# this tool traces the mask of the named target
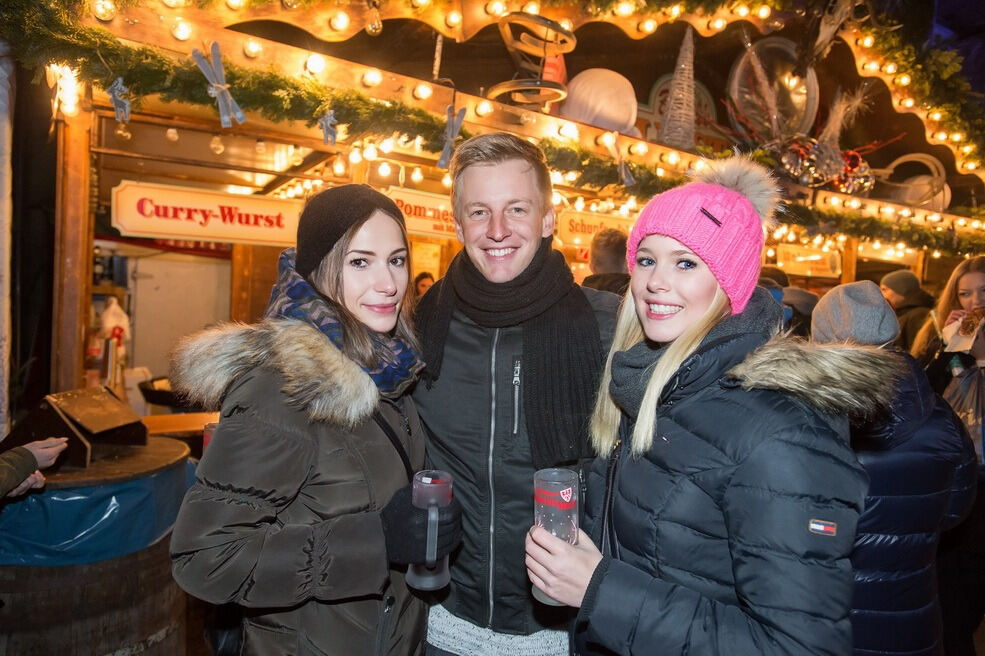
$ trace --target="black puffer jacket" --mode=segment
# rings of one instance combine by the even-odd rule
[[[388,565],[380,511],[396,490],[408,484],[408,476],[399,453],[372,416],[377,410],[406,450],[412,469],[424,468],[423,430],[409,397],[383,403],[373,379],[311,325],[288,319],[273,319],[254,325],[229,324],[187,337],[175,352],[171,375],[176,388],[206,408],[221,408],[221,421],[196,471],[196,481],[182,504],[171,540],[174,578],[189,594],[213,603],[233,602],[245,608],[243,656],[408,655],[417,653],[424,638],[426,606],[407,589],[402,569]]]
[[[574,627],[577,654],[796,655],[849,654],[851,649],[850,607],[852,586],[851,553],[867,480],[850,447],[846,415],[869,413],[890,402],[895,361],[877,348],[816,346],[784,338],[770,339],[770,325],[778,325],[781,309],[764,290],[757,290],[746,310],[719,323],[694,354],[685,361],[662,394],[653,446],[641,457],[630,456],[625,440],[610,459],[598,458],[590,474],[586,524],[607,555],[595,571]],[[648,368],[660,354],[645,343],[614,357],[612,395],[631,420],[636,417]],[[848,360],[858,365],[848,375],[837,367]]]
[[[522,400],[528,367],[523,361],[522,327],[483,328],[457,312],[453,315],[444,349],[441,375],[430,387],[419,383],[412,394],[429,434],[428,459],[433,467],[451,472],[454,477],[455,495],[463,505],[463,545],[451,560],[451,587],[442,605],[453,614],[477,626],[503,633],[527,635],[548,627],[561,628],[570,617],[570,609],[551,608],[533,601],[524,564],[524,537],[533,523],[533,465]],[[595,313],[604,354],[610,345],[618,299],[614,294],[581,288]]]
[[[894,655],[935,656],[941,653],[941,628],[934,563],[940,532],[957,524],[966,516],[974,499],[977,474],[974,449],[965,429],[948,405],[932,389],[920,366],[909,355],[897,352],[893,354],[906,365],[906,374],[896,386],[891,418],[852,429],[852,446],[871,480],[852,558],[856,574],[852,614],[853,638],[856,656]]]

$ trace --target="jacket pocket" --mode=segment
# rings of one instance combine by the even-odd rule
[[[393,618],[395,614],[395,596],[388,594],[383,597],[377,625],[376,638],[376,647],[374,652],[377,656],[381,656],[387,653],[388,649],[388,640],[392,631]]]

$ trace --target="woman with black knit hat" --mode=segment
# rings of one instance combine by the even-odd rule
[[[244,608],[241,654],[416,654],[424,638],[425,605],[406,588],[402,564],[424,562],[427,511],[411,507],[409,480],[425,464],[421,424],[406,391],[422,367],[410,322],[408,245],[403,216],[393,201],[364,185],[348,185],[321,192],[306,205],[299,222],[297,248],[284,251],[264,321],[254,325],[228,324],[184,338],[174,353],[171,378],[176,388],[196,403],[222,412],[220,423],[197,469],[196,481],[182,504],[171,541],[174,577],[188,593],[212,603],[234,603]],[[454,504],[440,516],[437,554],[440,559],[457,544],[461,516]]]
[[[894,363],[876,348],[820,347],[776,336],[783,310],[764,288],[757,288],[764,234],[778,197],[776,185],[764,168],[739,157],[710,163],[694,182],[658,195],[643,209],[629,239],[627,256],[631,282],[621,310],[592,421],[593,442],[599,454],[589,475],[585,531],[572,546],[535,527],[527,536],[527,567],[532,584],[560,602],[579,607],[573,635],[577,654],[840,655],[851,653],[852,568],[849,560],[867,481],[849,445],[847,417],[871,414],[891,400]],[[848,376],[838,364],[857,363]]]

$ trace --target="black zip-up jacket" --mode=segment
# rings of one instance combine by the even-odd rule
[[[412,394],[428,433],[428,459],[432,467],[450,472],[454,479],[454,493],[463,507],[463,546],[451,559],[451,583],[448,597],[441,602],[448,611],[476,625],[504,633],[526,635],[547,628],[563,628],[571,615],[570,609],[554,609],[533,601],[525,567],[524,536],[533,523],[533,464],[522,404],[525,376],[521,327],[484,328],[457,312],[452,317],[444,352],[440,377],[430,387],[419,383]],[[611,340],[619,298],[610,293],[582,288],[594,311],[602,340],[601,353],[607,353]]]
[[[625,446],[613,470],[607,457],[596,460],[589,477],[586,528],[607,554],[594,573],[576,620],[574,642],[578,654],[663,654],[767,656],[843,656],[851,652],[850,606],[853,582],[850,558],[867,480],[850,447],[847,415],[851,412],[869,414],[890,404],[896,363],[890,355],[872,347],[817,346],[785,338],[772,339],[755,324],[756,315],[780,311],[763,301],[761,292],[742,313],[720,323],[695,354],[685,360],[662,394],[652,447],[639,457],[631,456]],[[632,421],[636,414],[624,390],[645,386],[647,368],[654,359],[641,344],[613,365],[613,396]],[[843,371],[839,364],[854,361],[854,372]]]

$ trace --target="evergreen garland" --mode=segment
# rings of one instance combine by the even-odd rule
[[[3,0],[0,4],[0,36],[9,42],[18,61],[40,72],[50,62],[66,63],[79,69],[79,80],[107,88],[117,76],[122,76],[137,104],[143,96],[158,94],[166,101],[215,107],[206,82],[191,58],[176,61],[151,48],[126,46],[106,30],[81,26],[77,12],[84,10],[81,0]],[[226,79],[239,106],[273,121],[302,121],[310,127],[330,108],[341,124],[349,124],[349,135],[399,133],[422,136],[424,148],[437,153],[443,146],[444,120],[421,109],[398,101],[378,102],[354,90],[332,88],[314,80],[291,79],[271,70],[255,70],[225,63]],[[879,52],[913,76],[913,96],[929,98],[938,93],[957,100],[934,103],[978,144],[985,143],[985,108],[968,99],[968,83],[960,74],[960,56],[934,49],[920,59],[915,49],[889,34],[879,33]],[[907,221],[892,222],[848,213],[788,204],[782,221],[807,227],[810,234],[842,233],[862,238],[903,241],[912,246],[938,249],[947,253],[985,252],[985,236],[964,233],[959,237],[952,225],[944,229],[921,227]],[[540,142],[551,168],[579,173],[572,186],[598,189],[621,186],[617,165],[611,158],[545,138]],[[645,202],[651,197],[683,182],[682,178],[658,174],[657,168],[629,162],[636,183],[623,191]],[[682,3],[687,11],[717,9],[717,0],[693,0]],[[678,4],[667,0],[642,0],[646,9],[662,9]],[[757,152],[751,155],[766,165],[775,165],[765,153]],[[616,2],[594,5],[601,12]],[[572,0],[546,0],[566,5]],[[117,0],[124,6],[137,0]],[[196,0],[203,7],[212,0]],[[253,4],[262,4],[267,0],[252,0]],[[731,153],[710,153],[715,157]]]

